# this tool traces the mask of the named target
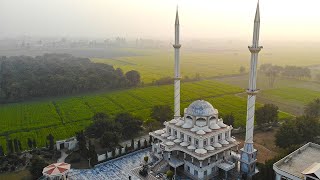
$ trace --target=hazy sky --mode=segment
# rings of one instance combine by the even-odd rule
[[[181,30],[182,37],[186,38],[232,38],[251,39],[255,9],[257,0],[0,0],[0,37],[25,35],[34,36],[97,37],[123,36],[127,37],[158,38],[172,38],[173,34],[173,27],[176,5],[179,4]],[[320,41],[320,0],[260,0],[261,14],[261,39],[284,40],[288,39],[291,40]]]

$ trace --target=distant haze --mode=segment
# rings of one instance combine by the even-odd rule
[[[213,38],[228,39],[235,38],[250,41],[253,27],[253,22],[257,0],[153,0],[0,0],[0,37],[32,36],[45,37],[43,36],[60,37],[83,37],[104,38],[118,36],[130,38],[135,38],[139,37],[144,38],[171,39],[173,36],[173,27],[176,5],[179,5],[181,29],[182,37],[186,39],[201,38],[215,39]],[[261,14],[261,40],[275,40],[284,41],[289,40],[320,41],[320,0],[260,0]]]

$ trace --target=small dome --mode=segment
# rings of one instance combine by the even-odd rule
[[[188,108],[187,109],[186,113],[193,116],[204,117],[212,116],[216,114],[217,112],[209,102],[202,100],[197,100],[190,104]]]

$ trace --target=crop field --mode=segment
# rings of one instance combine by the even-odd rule
[[[230,44],[223,50],[189,50],[181,49],[181,73],[182,77],[188,76],[190,78],[194,77],[198,72],[204,78],[235,74],[239,74],[239,69],[242,65],[248,70],[250,59],[250,53],[247,49],[246,43],[240,46],[232,47],[234,49],[230,49]],[[160,78],[167,76],[173,76],[174,58],[174,53],[171,47],[168,47],[168,50],[162,49],[154,50],[156,49],[127,49],[128,52],[138,54],[135,56],[121,56],[109,58],[90,58],[94,62],[104,63],[112,65],[117,68],[118,67],[122,68],[125,72],[133,69],[139,71],[142,77],[142,81],[149,83]],[[301,49],[301,46],[287,46],[279,47],[267,45],[261,52],[259,55],[259,63],[270,63],[283,66],[287,65],[306,66],[320,65],[318,60],[320,57],[318,50],[313,47]],[[306,46],[310,46],[307,43]]]
[[[129,112],[146,120],[150,118],[151,109],[154,105],[167,104],[172,106],[173,102],[173,85],[165,85],[161,86],[150,86],[139,88],[115,91],[104,93],[89,94],[80,96],[62,98],[58,98],[36,102],[7,104],[0,106],[1,117],[2,127],[0,131],[0,142],[5,148],[5,138],[18,139],[21,141],[23,148],[27,148],[27,138],[36,138],[38,146],[45,146],[46,142],[46,137],[50,132],[55,138],[55,140],[68,138],[74,136],[75,132],[83,129],[91,123],[91,118],[95,112],[103,112],[113,116],[121,112]],[[245,126],[246,106],[246,99],[233,95],[245,91],[241,88],[211,80],[205,80],[203,81],[183,83],[181,86],[181,109],[185,108],[193,101],[197,99],[204,99],[208,101],[223,114],[232,113],[236,119],[235,126]],[[261,107],[261,104],[256,105]]]

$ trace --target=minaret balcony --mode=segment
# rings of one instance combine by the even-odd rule
[[[181,44],[174,44],[173,47],[178,49],[181,48]]]
[[[253,53],[259,53],[263,47],[264,46],[253,47],[255,46],[248,46],[250,52]]]
[[[256,95],[259,91],[259,89],[254,90],[248,89],[246,91],[248,95]]]

